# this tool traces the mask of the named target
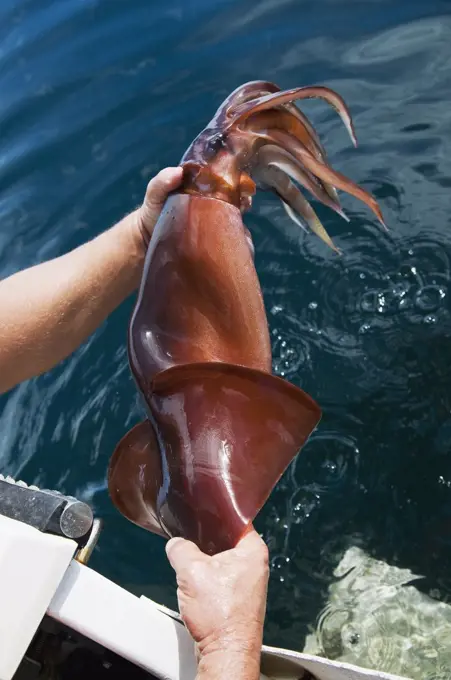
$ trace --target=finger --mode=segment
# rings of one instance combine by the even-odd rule
[[[190,566],[193,561],[201,559],[205,557],[204,555],[194,543],[179,537],[171,539],[166,545],[166,553],[169,561],[176,573],[185,568]]]
[[[181,182],[183,174],[183,169],[180,167],[169,167],[162,170],[154,177],[149,182],[146,192],[146,199],[147,203],[153,206],[161,206],[165,201],[169,192],[177,188]]]
[[[267,548],[266,544],[251,524],[250,524],[236,546],[235,550],[242,555],[248,555],[256,553],[260,553],[262,557],[267,554]]]

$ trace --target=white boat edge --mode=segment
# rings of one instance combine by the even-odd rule
[[[2,652],[0,656],[0,680],[12,680],[45,613],[163,680],[195,680],[196,661],[193,641],[176,613],[145,597],[138,597],[74,559],[77,546],[74,541],[41,532],[21,522],[0,516],[0,581],[3,595],[0,616],[0,636]],[[265,646],[262,651],[262,680],[301,680],[304,670],[310,672],[316,680],[410,680],[389,674],[294,651]]]

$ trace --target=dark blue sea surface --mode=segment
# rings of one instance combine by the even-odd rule
[[[307,633],[321,630],[335,569],[347,549],[355,545],[369,556],[420,575],[416,588],[445,603],[451,598],[451,4],[446,0],[146,0],[1,0],[0,15],[0,277],[61,254],[103,231],[140,203],[149,177],[168,164],[174,165],[226,95],[245,80],[268,79],[283,87],[323,83],[341,92],[354,116],[360,146],[354,150],[337,115],[323,103],[309,102],[302,106],[319,130],[333,166],[376,194],[390,231],[384,232],[364,205],[345,195],[342,199],[350,224],[320,206],[317,211],[343,255],[341,259],[314,237],[297,230],[274,197],[260,193],[245,220],[255,241],[256,259],[271,328],[275,372],[307,390],[325,410],[320,427],[275,490],[255,523],[270,545],[272,566],[265,642],[302,650]],[[49,488],[57,488],[89,502],[106,524],[91,565],[123,586],[175,607],[174,574],[166,562],[163,540],[131,525],[112,508],[105,482],[107,464],[117,441],[142,415],[126,359],[126,329],[133,302],[131,298],[70,358],[50,373],[18,387],[0,399],[0,471]]]

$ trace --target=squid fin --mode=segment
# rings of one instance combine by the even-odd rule
[[[108,474],[108,486],[111,499],[116,508],[128,519],[139,526],[159,535],[168,538],[158,519],[157,508],[157,496],[162,484],[161,457],[157,439],[150,420],[146,420],[136,425],[121,439],[114,452],[110,462]]]
[[[120,444],[122,453],[113,467],[114,473],[110,477],[110,486],[120,498],[119,508],[134,522],[154,532],[157,527],[155,519],[168,535],[186,537],[210,555],[233,547],[248,529],[279,479],[319,422],[321,412],[318,406],[306,393],[284,380],[262,371],[225,363],[209,362],[175,366],[156,375],[153,380],[150,406],[162,447],[163,466],[155,465],[156,438],[148,424],[141,424],[128,443]],[[156,489],[161,486],[161,467],[167,471],[168,487],[156,497]],[[155,514],[149,519],[149,506]],[[153,462],[145,463],[150,454]],[[154,437],[149,448],[149,435]]]

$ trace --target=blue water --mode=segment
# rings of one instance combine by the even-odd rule
[[[344,256],[340,259],[315,238],[298,232],[274,198],[260,194],[246,220],[255,240],[256,262],[264,293],[273,340],[274,370],[312,394],[325,410],[321,426],[272,495],[256,522],[271,547],[272,569],[265,641],[300,649],[325,608],[333,571],[347,547],[355,545],[388,563],[409,568],[425,577],[416,585],[446,602],[451,596],[451,323],[450,311],[451,223],[451,3],[447,0],[165,0],[1,0],[0,17],[0,276],[61,254],[101,232],[140,203],[148,178],[162,167],[176,162],[228,92],[248,79],[270,79],[285,87],[317,83],[333,86],[344,96],[354,115],[360,146],[353,149],[337,116],[323,104],[309,102],[304,108],[317,126],[334,166],[373,192],[381,203],[390,233],[383,233],[367,210],[351,197],[342,198],[351,221],[349,225],[321,207],[318,212]],[[71,357],[48,375],[22,385],[0,399],[1,470],[30,482],[64,491],[89,501],[106,525],[91,565],[126,587],[175,606],[175,583],[165,559],[163,541],[129,524],[111,507],[105,484],[106,466],[117,441],[141,416],[125,350],[126,329],[133,299],[128,301]]]

